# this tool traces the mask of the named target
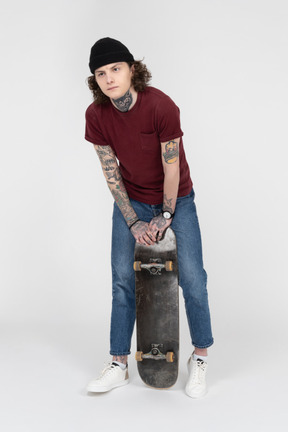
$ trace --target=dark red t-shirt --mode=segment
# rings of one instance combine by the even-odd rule
[[[182,139],[183,134],[180,124],[180,111],[171,98],[156,88],[148,86],[143,92],[139,92],[134,106],[127,112],[120,112],[110,101],[104,104],[97,105],[93,102],[86,111],[86,124],[85,139],[97,145],[111,146],[119,162],[120,170],[129,197],[138,201],[149,204],[161,204],[163,200],[163,187],[164,175],[161,156],[161,143],[180,137],[179,155],[180,165],[180,180],[178,196],[184,196],[190,193],[192,188],[189,167],[186,160]]]

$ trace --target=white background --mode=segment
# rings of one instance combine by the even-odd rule
[[[203,431],[284,430],[287,395],[287,252],[287,137],[288,64],[287,55],[288,27],[288,3],[283,0],[238,0],[120,1],[26,0],[2,1],[0,18],[1,44],[1,152],[0,156],[1,218],[0,388],[2,429],[6,431],[78,431],[119,428],[144,430],[148,427],[194,427]],[[86,383],[98,373],[108,356],[111,297],[110,250],[112,199],[106,186],[93,145],[84,140],[84,112],[93,99],[85,82],[90,73],[88,67],[90,49],[96,40],[107,36],[121,40],[138,60],[143,58],[153,76],[152,84],[171,96],[180,108],[185,147],[196,192],[196,201],[202,234],[215,344],[209,351],[209,395],[201,401],[190,400],[183,392],[186,378],[185,362],[191,351],[190,339],[181,295],[181,363],[178,384],[169,391],[150,390],[141,384],[132,355],[130,361],[131,385],[104,395],[88,396],[85,391]]]

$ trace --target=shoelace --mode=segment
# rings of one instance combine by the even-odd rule
[[[104,377],[105,374],[107,377],[107,374],[111,373],[116,366],[111,363],[105,363],[104,366],[105,366],[101,373],[100,377],[97,379],[100,379]]]
[[[196,363],[196,364],[193,368],[193,374],[192,378],[193,382],[198,384],[202,384],[203,378],[204,378],[204,374],[206,367],[205,363],[202,361],[197,360]]]

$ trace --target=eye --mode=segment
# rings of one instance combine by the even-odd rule
[[[97,77],[101,77],[105,75],[104,74],[103,72],[99,72],[97,75]]]
[[[114,71],[118,72],[117,71],[121,69],[119,67],[115,67],[114,70]]]

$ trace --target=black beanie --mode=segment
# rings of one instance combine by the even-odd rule
[[[129,51],[126,46],[121,43],[121,42],[111,38],[107,37],[97,41],[93,46],[91,50],[89,65],[90,70],[93,75],[95,70],[102,66],[112,63],[121,61],[128,62],[134,61],[134,57]]]

